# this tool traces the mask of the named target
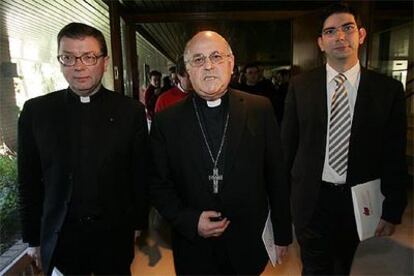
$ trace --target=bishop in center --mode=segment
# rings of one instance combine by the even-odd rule
[[[239,275],[253,274],[258,275],[263,271],[269,259],[261,237],[269,212],[274,231],[274,240],[279,261],[287,252],[287,246],[292,242],[288,186],[283,174],[280,134],[271,103],[264,97],[248,94],[229,87],[235,58],[228,42],[218,32],[204,31],[198,33],[188,41],[184,51],[184,58],[186,69],[194,89],[193,93],[177,104],[156,114],[151,129],[152,168],[150,194],[153,204],[163,217],[171,223],[173,230],[173,243],[174,264],[177,275],[203,274],[208,275],[230,274]]]

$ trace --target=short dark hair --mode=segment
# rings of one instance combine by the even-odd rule
[[[168,69],[170,73],[176,73],[176,66],[170,66],[172,67],[168,67],[170,68]]]
[[[176,71],[178,75],[182,76],[182,77],[187,75],[187,73],[184,60],[184,56],[182,55],[180,56],[179,56],[176,62]]]
[[[280,70],[279,70],[276,72],[282,76],[290,76],[290,70],[286,69],[282,69]]]
[[[245,73],[246,73],[247,69],[250,68],[255,68],[259,70],[257,71],[260,71],[259,64],[256,62],[251,62],[253,63],[249,63],[244,66],[242,72]]]
[[[321,17],[320,15],[319,30],[319,35],[321,35],[323,30],[324,24],[327,18],[334,14],[343,13],[347,13],[353,15],[357,24],[358,27],[361,27],[361,21],[360,17],[358,13],[355,9],[344,3],[336,3],[326,7],[322,12]]]
[[[107,57],[108,53],[106,42],[103,33],[97,29],[91,26],[82,23],[74,22],[70,23],[62,28],[58,34],[57,38],[58,46],[58,50],[60,46],[60,42],[63,37],[69,37],[67,38],[77,39],[87,37],[93,37],[97,40],[100,45],[100,49],[103,55]]]
[[[166,85],[171,86],[171,81],[169,76],[164,76],[162,79],[163,85],[166,86]]]
[[[159,76],[161,78],[162,75],[161,72],[154,70],[152,70],[149,74],[149,78],[151,78],[153,76]]]

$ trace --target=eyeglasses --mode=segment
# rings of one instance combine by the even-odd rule
[[[98,59],[104,56],[103,54],[99,55],[98,56],[92,53],[87,53],[80,56],[68,55],[58,55],[57,58],[60,63],[65,66],[74,66],[76,63],[78,59],[85,65],[88,66],[92,66],[97,64]]]
[[[323,30],[322,31],[322,35],[328,37],[332,37],[336,36],[339,30],[348,35],[353,33],[357,30],[357,26],[355,24],[351,23],[352,24],[347,24],[340,26],[336,28],[327,28]]]
[[[193,67],[200,67],[204,65],[207,59],[208,58],[204,55],[202,54],[199,54],[195,55],[190,59],[185,62],[188,63]],[[232,56],[230,55],[232,54],[227,54],[216,52],[214,52],[208,56],[209,59],[212,64],[219,64],[223,62],[224,62],[225,58]]]

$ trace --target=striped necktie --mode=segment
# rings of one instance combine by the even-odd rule
[[[329,126],[329,141],[328,162],[332,169],[336,171],[339,175],[343,175],[347,170],[348,153],[350,133],[351,133],[351,119],[349,102],[348,97],[348,93],[344,84],[346,77],[341,73],[334,78],[336,84],[336,88],[332,99]]]

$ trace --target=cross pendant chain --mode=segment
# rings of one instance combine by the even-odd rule
[[[218,193],[219,181],[222,181],[223,179],[223,175],[220,175],[218,169],[219,168],[213,168],[213,174],[208,176],[209,180],[209,181],[213,181],[213,193],[216,194]]]
[[[223,177],[222,173],[220,176],[219,171],[217,165],[222,152],[227,132],[229,120],[229,112],[227,112],[225,124],[224,129],[219,148],[216,158],[215,159],[213,155],[205,133],[203,128],[202,123],[194,97],[193,98],[193,104],[196,115],[200,129],[201,129],[202,135],[213,165],[213,173],[212,175],[208,175],[208,180],[213,182],[213,193],[218,195],[219,191],[219,181],[223,181]]]

